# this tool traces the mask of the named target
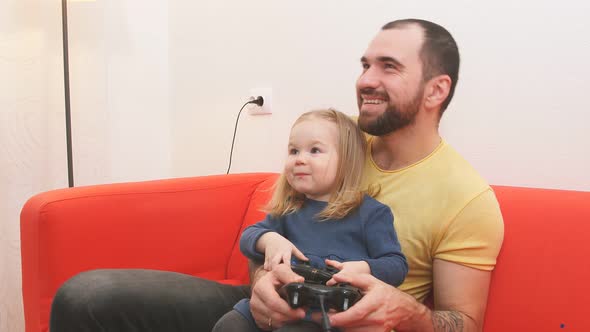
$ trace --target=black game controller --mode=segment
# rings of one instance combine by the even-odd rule
[[[298,308],[304,306],[308,306],[312,308],[321,308],[322,316],[322,326],[324,331],[331,331],[329,320],[327,314],[327,310],[332,309],[339,311],[344,311],[348,309],[362,297],[360,290],[345,283],[339,283],[332,286],[327,286],[326,282],[331,279],[333,275],[339,272],[339,270],[330,266],[323,268],[314,268],[308,262],[302,261],[297,261],[290,266],[294,272],[304,277],[305,281],[302,283],[290,283],[285,285],[279,290],[279,294],[285,299],[292,308]]]
[[[325,309],[334,309],[338,311],[345,311],[360,299],[362,295],[360,291],[356,288],[344,283],[329,286],[318,284],[303,282],[305,283],[290,283],[282,287],[280,291],[281,294],[292,308],[298,308],[303,306],[320,307],[325,307]]]
[[[311,266],[309,262],[303,261],[296,261],[291,265],[291,269],[296,273],[304,277],[306,283],[311,283],[325,285],[327,281],[331,279],[333,275],[339,272],[339,270],[331,266],[327,266],[324,268],[316,268]]]

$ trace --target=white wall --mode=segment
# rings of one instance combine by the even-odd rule
[[[463,60],[456,96],[441,125],[444,136],[493,184],[586,190],[590,190],[590,131],[586,130],[588,105],[584,98],[590,82],[590,44],[585,37],[590,33],[590,24],[585,16],[590,5],[583,1],[567,1],[559,4],[554,1],[498,1],[487,3],[468,1],[420,2],[366,1],[361,2],[321,1],[278,2],[269,0],[244,2],[212,1],[173,2],[170,8],[170,44],[174,175],[186,175],[220,173],[225,172],[236,113],[252,87],[272,87],[275,114],[267,117],[241,117],[232,171],[280,171],[288,128],[298,113],[320,106],[333,106],[347,113],[355,114],[354,81],[360,71],[359,59],[366,45],[382,24],[395,18],[416,17],[433,20],[448,28],[458,40]]]
[[[113,0],[101,0],[89,2],[70,2],[69,7],[69,28],[71,97],[72,107],[72,127],[75,180],[76,185],[144,180],[171,176],[171,150],[169,101],[168,20],[168,3],[158,1],[145,2],[136,0],[119,1]]]
[[[457,94],[441,125],[444,136],[493,184],[584,190],[590,190],[590,135],[586,89],[590,84],[588,4],[584,1],[499,1],[484,3],[464,0],[408,2],[380,1],[239,1],[220,0],[180,1],[101,0],[70,4],[70,48],[75,175],[76,185],[225,173],[235,118],[253,87],[272,87],[274,114],[257,117],[241,114],[231,172],[280,171],[289,127],[298,114],[313,108],[331,106],[355,115],[354,81],[360,72],[359,59],[371,37],[389,20],[411,17],[430,19],[448,28],[456,37],[463,57]],[[22,306],[20,296],[20,254],[18,215],[24,201],[34,193],[68,185],[66,176],[61,53],[61,17],[59,1],[27,0],[0,0],[0,331],[22,332]]]

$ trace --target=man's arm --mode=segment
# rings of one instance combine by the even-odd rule
[[[369,275],[359,276],[350,275],[335,277],[339,282],[348,282],[362,289],[366,295],[347,311],[331,315],[332,325],[345,327],[347,331],[388,331],[394,328],[396,332],[413,331],[482,331],[483,324],[491,273],[470,268],[454,263],[438,260],[434,260],[434,286],[435,310],[432,311],[422,304],[417,302],[413,297],[390,286]]]
[[[454,263],[436,259],[433,263],[434,277],[434,298],[435,310],[432,314],[433,331],[482,331],[491,277],[491,272],[470,268]]]
[[[434,254],[433,269],[433,285],[435,310],[432,316],[434,326],[440,331],[482,331],[492,270],[501,247],[504,230],[501,211],[496,198],[492,190],[488,189],[473,199],[455,218],[451,227],[446,230],[445,238],[438,246]],[[466,264],[473,261],[480,263],[483,270],[468,267],[459,262]]]

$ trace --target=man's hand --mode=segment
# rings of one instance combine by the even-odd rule
[[[352,275],[340,273],[334,276],[335,281],[340,282],[347,282],[354,286],[359,288],[364,295],[363,298],[346,311],[330,315],[330,321],[333,326],[343,327],[347,332],[376,331],[390,331],[397,326],[408,320],[416,320],[423,316],[426,321],[430,321],[428,308],[420,304],[411,296],[377,279],[369,274]]]
[[[256,246],[257,250],[265,254],[264,269],[268,271],[273,269],[282,262],[290,266],[291,260],[291,256],[292,254],[299,259],[306,261],[308,260],[301,251],[297,248],[286,238],[275,232],[267,232],[258,239]]]
[[[491,274],[489,271],[482,271],[446,261],[435,259],[433,264],[434,276],[434,301],[435,311],[430,310],[418,302],[411,296],[367,274],[359,275],[340,274],[333,277],[338,282],[347,282],[356,287],[360,288],[364,295],[362,299],[346,311],[331,315],[331,325],[345,327],[347,332],[374,331],[389,331],[393,328],[396,332],[409,331],[443,331],[447,332],[458,331],[482,331],[484,317]]]
[[[288,264],[279,264],[271,271],[267,272],[256,280],[253,286],[250,304],[252,314],[258,326],[264,330],[270,330],[282,327],[286,322],[303,319],[305,316],[305,312],[302,308],[292,309],[285,300],[282,299],[276,291],[285,284],[293,282],[303,282],[304,278],[294,273]]]

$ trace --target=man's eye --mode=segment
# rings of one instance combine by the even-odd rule
[[[314,147],[314,148],[311,149],[311,152],[312,154],[319,153],[321,152],[319,148]]]
[[[296,149],[289,149],[289,154],[292,155],[296,155],[298,152],[298,150]]]
[[[393,69],[393,70],[397,69],[395,65],[390,63],[385,63],[384,66],[385,69]]]
[[[366,70],[370,67],[368,63],[362,63],[362,67],[365,71]]]

